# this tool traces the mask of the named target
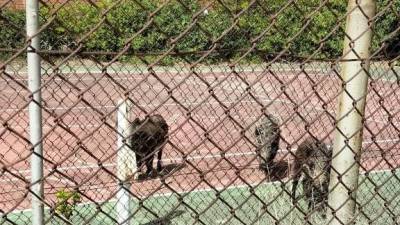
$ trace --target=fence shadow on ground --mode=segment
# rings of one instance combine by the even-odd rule
[[[146,223],[141,225],[167,225],[171,224],[171,220],[179,216],[180,216],[186,212],[182,210],[176,210],[178,211],[174,211],[162,217],[156,219],[152,221]]]

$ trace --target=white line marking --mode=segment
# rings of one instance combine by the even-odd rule
[[[96,164],[81,164],[83,165],[79,165],[70,167],[58,167],[57,170],[62,171],[74,170],[83,169],[94,169],[101,168]],[[212,155],[208,154],[204,154],[206,155],[196,155],[187,157],[187,160],[216,159],[222,158],[223,157],[219,154]],[[251,151],[246,152],[234,153],[229,153],[225,154],[225,158],[234,157],[247,156],[252,155],[256,155],[256,153],[252,151]],[[167,158],[162,160],[162,162],[180,162],[184,159],[182,157],[178,157],[176,158]],[[383,140],[378,140],[374,142],[381,143],[385,143],[396,142],[400,141],[400,139],[387,139]],[[103,164],[102,167],[112,167],[116,166],[116,163],[106,163],[108,164]],[[29,171],[31,170],[18,170],[17,172],[22,174],[31,172]],[[285,153],[290,152],[286,149],[279,149],[279,152]],[[373,143],[372,141],[365,141],[364,140],[363,145]],[[291,150],[296,151],[296,147]],[[52,170],[48,168],[44,168],[50,170]]]
[[[386,139],[384,140],[379,140],[375,141],[375,143],[386,143],[395,142],[399,142],[400,140],[400,139]],[[369,144],[374,143],[374,141],[364,141],[362,142],[363,146],[365,144]]]
[[[112,105],[107,105],[105,106],[96,106],[90,107],[84,106],[74,107],[71,111],[77,110],[92,109],[90,108],[101,109],[116,109],[116,106]],[[184,106],[189,107],[195,105],[199,105],[200,103],[203,105],[220,105],[220,103],[216,101],[212,101],[208,102],[197,102],[183,103]],[[262,99],[263,102],[273,102],[273,104],[277,104],[281,103],[291,105],[296,105],[288,100],[282,100],[278,99],[274,100],[270,99]],[[73,128],[76,127],[96,127],[101,124],[93,124],[91,125],[68,125],[67,127]],[[325,109],[318,107],[311,106],[307,106],[303,109],[312,109],[318,111],[326,111]],[[386,124],[389,122],[387,121],[371,118],[366,120],[378,123],[382,123]],[[54,110],[67,110],[70,108],[60,107],[49,107],[45,109]],[[21,109],[0,109],[0,112],[13,112]],[[221,103],[228,105],[235,103],[237,101],[224,101]],[[176,103],[167,103],[162,106],[180,106]],[[242,103],[256,103],[255,101],[243,100]],[[332,110],[328,110],[328,112],[334,115],[336,111]],[[45,125],[43,129],[49,129],[53,127]],[[148,104],[140,104],[141,107],[146,107]],[[213,117],[207,116],[199,116],[202,117],[212,118]],[[28,111],[27,107],[21,111]],[[18,129],[21,127],[12,127]],[[395,125],[400,123],[394,123]],[[252,116],[248,118],[253,118]],[[237,116],[238,118],[241,116]],[[215,117],[218,118],[220,117]]]

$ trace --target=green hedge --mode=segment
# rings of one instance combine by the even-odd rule
[[[216,49],[206,57],[206,61],[212,63],[234,59],[243,55],[246,49],[254,46],[254,51],[247,54],[246,60],[253,59],[259,60],[269,53],[273,54],[287,48],[287,54],[297,56],[306,56],[313,55],[320,58],[334,58],[340,56],[342,51],[342,41],[344,37],[344,21],[337,28],[338,18],[342,18],[346,10],[346,1],[338,0],[333,0],[318,10],[320,0],[298,0],[296,5],[290,4],[285,0],[261,0],[253,5],[249,5],[250,0],[227,0],[225,6],[214,4],[208,13],[193,17],[203,7],[195,0],[170,1],[154,14],[160,5],[159,1],[143,1],[139,4],[135,1],[126,0],[108,10],[113,3],[105,0],[98,2],[96,7],[84,1],[75,1],[59,10],[55,19],[41,34],[42,49],[57,50],[68,48],[75,48],[81,39],[84,51],[118,52],[126,46],[128,39],[130,44],[129,53],[138,53],[148,54],[161,53],[171,49],[175,52],[205,52],[212,48]],[[25,38],[23,33],[25,20],[23,12],[2,10],[0,24],[0,48],[18,48],[23,44]],[[389,34],[399,26],[399,19],[395,13],[400,11],[400,2],[396,1],[392,6],[392,10],[380,16],[375,27],[373,43],[373,49],[378,49],[382,41],[387,39]],[[166,56],[160,63],[174,63],[177,59],[191,62],[200,58],[203,54],[186,54],[179,57]],[[51,18],[51,13],[47,10],[41,10],[41,23],[43,24]],[[399,35],[395,33],[388,40],[389,48],[399,41]],[[386,6],[390,0],[378,0],[378,11]],[[287,7],[271,22],[271,15],[276,14],[283,6]],[[91,30],[102,20],[106,21],[91,33]],[[231,15],[244,11],[239,18],[235,19]],[[128,60],[133,57],[123,56],[122,60]],[[106,60],[113,57],[98,57]],[[107,9],[106,15],[102,16]],[[152,59],[158,58],[154,55]],[[179,2],[184,2],[184,6]]]
[[[1,11],[0,24],[0,48],[9,49],[14,49],[18,50],[18,49],[22,48],[25,41],[25,31],[24,27],[25,23],[25,14],[22,12],[8,11],[2,12]],[[13,53],[9,52],[0,52],[0,59],[9,57]]]

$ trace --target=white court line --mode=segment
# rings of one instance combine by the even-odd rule
[[[135,74],[130,75],[132,76],[118,77],[113,77],[112,79],[115,80],[139,80],[152,79],[156,79],[148,73],[137,73]],[[109,78],[105,76],[100,77],[96,77],[97,73],[93,74],[86,73],[88,77],[78,78],[71,78],[65,77],[66,80],[71,81],[93,81],[102,80],[107,81],[111,80],[111,78]],[[173,73],[169,73],[171,74],[168,74],[168,80],[173,81],[179,81],[187,78],[189,76],[187,75],[177,75]],[[213,76],[209,75],[205,76],[201,76],[201,78],[207,80],[207,79],[224,78],[229,76],[229,74],[225,74],[221,75],[217,74]],[[58,78],[51,79],[49,78],[43,78],[42,80],[46,82],[47,81],[51,80],[52,81],[64,81],[64,79]],[[28,79],[26,78],[17,78],[11,80],[22,81],[28,81]],[[85,73],[78,74],[80,73],[72,73],[72,77],[76,76],[77,74],[81,75]],[[9,83],[4,79],[0,81],[0,83]],[[120,73],[109,73],[107,74],[113,75],[117,75]]]
[[[45,180],[49,180],[63,183],[65,184],[66,183],[71,184],[73,185],[74,183],[67,179],[62,179],[55,177],[53,177],[49,176],[48,178],[47,176]],[[0,183],[16,182],[20,182],[23,180],[16,178],[12,177],[8,179],[4,178],[5,179],[0,179]],[[30,175],[26,175],[23,177],[27,180],[30,180],[31,176]]]
[[[263,102],[283,103],[289,105],[297,105],[289,100],[284,100],[276,99],[274,100],[270,99],[265,95],[259,94],[254,95],[261,98],[260,100]],[[100,105],[91,107],[87,106],[81,106],[73,107],[71,111],[90,109],[94,108],[95,109],[101,109],[105,108],[106,109],[110,108],[113,109],[117,107],[114,105],[107,105],[103,106]],[[220,105],[219,101],[212,101],[208,102],[198,102],[180,103],[186,107],[200,104],[204,105]],[[332,114],[336,114],[334,110],[326,110],[320,107],[306,105],[303,109],[312,109],[318,111],[326,111]],[[0,112],[9,112],[24,111],[28,111],[28,108],[21,109],[15,108],[9,108],[7,109],[0,109]],[[46,107],[46,109],[51,110],[67,110],[71,107]],[[386,124],[388,122],[384,120],[370,118],[366,121],[372,121],[378,123],[382,123]],[[238,102],[236,101],[224,101],[221,103],[229,105]],[[162,106],[179,106],[179,104],[175,103],[167,103]],[[251,100],[244,100],[240,103],[256,103],[256,101]],[[83,126],[79,125],[75,127],[90,127],[97,126],[93,125]],[[141,104],[138,106],[144,107],[149,106],[146,104]],[[395,122],[394,125],[400,124],[400,122]],[[68,127],[74,127],[73,125]],[[230,89],[232,87],[227,87]]]
[[[220,105],[220,103],[216,101],[210,102],[202,102],[180,103],[186,107],[200,104],[205,105]],[[116,106],[112,105],[107,106],[81,107],[74,107],[71,111],[78,110],[89,109],[93,108],[97,109],[108,108],[116,109]],[[312,109],[316,111],[323,112],[327,111],[332,114],[336,114],[334,110],[326,110],[320,107],[306,106],[302,109]],[[296,105],[290,101],[284,100],[272,100],[261,100],[267,102],[275,102],[282,103],[290,105]],[[102,124],[98,124],[84,125],[66,125],[70,128],[79,127],[96,127]],[[368,118],[366,121],[370,121],[378,123],[386,124],[389,122],[381,119]],[[70,108],[62,107],[46,107],[46,109],[53,110],[66,110]],[[214,119],[218,119],[221,117],[209,116],[199,116],[202,118]],[[19,109],[0,109],[0,112],[9,111],[13,112]],[[176,103],[167,103],[163,106],[180,106]],[[224,101],[223,104],[229,104],[236,103],[235,101]],[[243,100],[242,103],[255,103],[255,101]],[[48,129],[54,127],[46,125],[42,128]],[[139,106],[143,107],[147,107],[147,104],[140,104]],[[392,124],[396,125],[400,124],[400,122],[392,122]],[[28,111],[28,109],[23,109],[23,111]],[[256,118],[256,116],[252,117],[247,118]],[[240,118],[240,115],[235,117]]]
[[[101,106],[103,105],[98,105],[96,106],[90,106],[92,107],[86,106],[77,106],[72,108],[72,110],[90,109],[92,108],[96,109],[109,108],[116,108],[116,106],[114,105],[109,105]],[[217,105],[221,104],[217,101],[203,102],[202,101],[198,102],[194,101],[196,102],[182,103],[181,102],[182,105],[187,106],[197,105],[201,103],[203,105]],[[0,112],[5,112],[24,111],[28,111],[27,107],[23,109],[22,110],[18,108],[12,108],[0,109]],[[45,107],[45,109],[54,110],[67,110],[71,108],[69,107]],[[269,99],[265,100],[265,98],[263,101],[271,102],[275,102],[292,103],[288,101],[276,99],[276,100]],[[166,103],[162,105],[169,106],[178,106],[181,104],[173,103]],[[223,101],[224,104],[230,104],[235,103],[238,101]],[[256,103],[256,101],[254,101],[244,100],[243,103]],[[144,107],[148,106],[148,104],[139,104],[139,106]],[[265,96],[259,95],[260,96],[264,97]],[[223,89],[225,89],[224,86]]]
[[[92,109],[90,108],[101,109],[106,108],[116,109],[116,106],[110,105],[102,106],[98,105],[92,107],[84,106],[72,107],[72,111],[79,110]],[[212,101],[208,102],[198,102],[180,103],[187,107],[200,104],[205,105],[220,105],[219,101]],[[292,101],[276,99],[274,100],[265,98],[260,100],[263,102],[281,103],[289,105],[296,105]],[[305,109],[312,109],[319,112],[326,111],[332,114],[336,114],[334,110],[326,110],[320,107],[310,106],[308,105],[302,108]],[[91,125],[69,125],[66,127],[93,127],[101,125],[99,124],[95,124]],[[71,109],[66,107],[46,107],[46,109],[51,110],[66,110]],[[380,119],[369,118],[367,121],[373,121],[373,122],[386,124],[388,122]],[[21,109],[0,109],[0,112],[15,112]],[[179,106],[179,104],[175,103],[166,103],[162,106]],[[237,101],[222,101],[222,103],[228,105],[235,103]],[[248,100],[244,100],[240,103],[257,103],[254,101]],[[139,106],[144,107],[149,106],[146,104],[139,104]],[[26,108],[21,111],[28,111],[28,109]],[[263,98],[263,95],[255,95]],[[203,117],[212,118],[207,116],[201,116]],[[400,123],[398,121],[395,125]],[[47,128],[45,124],[44,128]],[[53,127],[48,126],[51,128]]]
[[[65,171],[81,169],[88,169],[101,168],[96,164],[86,164],[88,165],[84,165],[69,167],[57,167],[58,172],[59,171]],[[190,156],[185,159],[189,160],[208,159],[213,159],[222,158],[222,156],[220,155],[197,155],[195,156]],[[246,156],[244,155],[254,155],[257,153],[253,152],[244,152],[242,153],[231,153],[225,154],[225,157]],[[180,158],[171,158],[163,159],[162,162],[171,162],[182,161],[183,157],[178,157]],[[110,163],[106,164],[102,164],[102,167],[112,167],[116,166],[116,163]],[[28,173],[31,171],[29,170],[19,170],[18,173]],[[284,151],[283,149],[280,151]]]
[[[166,103],[162,105],[165,106],[178,106],[182,105],[186,106],[199,105],[200,103],[203,105],[219,105],[221,104],[217,101],[204,102],[200,101],[194,101],[196,102],[180,103],[182,104],[174,103]],[[102,106],[98,105],[96,106],[90,106],[92,107],[86,106],[81,106],[73,107],[72,110],[92,109],[92,108],[96,109],[109,108],[115,108],[115,110],[117,106],[113,105],[108,105]],[[28,108],[21,109],[17,108],[10,108],[6,109],[0,109],[0,112],[8,112],[8,111],[12,112],[21,110],[22,111],[28,111]],[[72,107],[44,107],[45,109],[52,110],[67,110],[71,108]],[[264,100],[262,101],[273,102],[281,102],[285,103],[289,101],[281,100]],[[222,101],[222,103],[226,104],[230,104],[238,102],[236,101]],[[256,101],[244,100],[243,103],[256,103]],[[144,107],[148,106],[148,104],[139,104],[139,106]]]
[[[400,140],[400,139],[388,139],[384,140],[378,140],[374,142],[375,141],[366,141],[362,142],[363,146],[364,144],[379,143],[386,143],[395,142],[399,142]]]
[[[82,165],[75,166],[69,167],[58,167],[57,170],[61,171],[65,171],[83,169],[94,169],[101,168],[96,164],[84,164]],[[208,154],[204,155],[200,155],[190,156],[185,159],[190,160],[212,159],[216,159],[223,158],[220,154],[210,155],[211,154]],[[241,156],[256,155],[256,154],[253,150],[248,152],[232,153],[228,153],[223,156],[227,158]],[[170,158],[162,159],[162,162],[178,162],[183,160],[182,156],[177,158]],[[396,142],[400,141],[400,139],[387,139],[383,140],[379,140],[375,141],[377,143],[385,143]],[[102,167],[112,167],[116,166],[116,163],[110,163],[106,164],[102,164]],[[21,173],[28,173],[31,171],[29,170],[19,170],[16,172]],[[285,153],[290,152],[286,149],[279,149],[279,152]],[[362,145],[373,143],[372,141],[365,141],[361,143],[364,144]],[[296,147],[291,150],[296,150]]]

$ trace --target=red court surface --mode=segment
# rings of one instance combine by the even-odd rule
[[[282,139],[277,160],[284,164],[280,177],[286,181],[292,157],[290,151],[295,150],[299,142],[308,132],[331,143],[333,138],[336,105],[341,89],[340,78],[333,72],[318,73],[290,72],[280,69],[243,72],[235,72],[228,69],[224,72],[201,72],[191,73],[175,71],[171,72],[102,74],[98,73],[73,73],[43,76],[43,144],[45,163],[45,203],[51,206],[54,202],[54,193],[62,187],[79,187],[85,202],[100,202],[114,198],[117,187],[116,170],[117,137],[116,126],[116,106],[118,101],[126,95],[134,102],[131,112],[131,119],[138,116],[143,118],[146,112],[159,113],[165,117],[170,126],[170,141],[165,147],[163,161],[164,165],[181,164],[183,168],[176,168],[160,177],[143,181],[133,181],[131,192],[141,198],[159,193],[184,192],[207,188],[224,188],[229,186],[246,184],[253,185],[270,180],[267,175],[257,169],[258,163],[255,154],[254,126],[262,114],[262,109],[279,117],[281,121]],[[28,132],[28,91],[21,88],[28,83],[24,74],[14,74],[14,79],[4,76],[0,80],[1,97],[0,132],[0,165],[3,169],[0,175],[0,208],[5,212],[28,209],[30,204],[29,194],[31,149]],[[362,171],[394,169],[399,165],[398,131],[400,98],[398,84],[380,80],[372,83],[369,87],[364,128]]]

